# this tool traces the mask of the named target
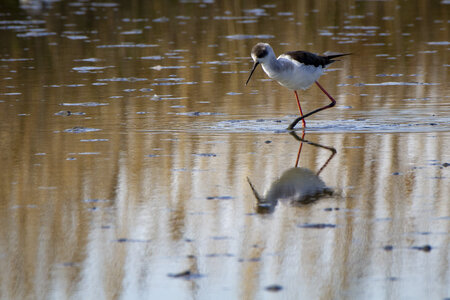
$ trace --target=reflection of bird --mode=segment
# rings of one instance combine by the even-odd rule
[[[286,201],[292,205],[301,205],[311,203],[317,200],[324,195],[329,195],[333,194],[333,190],[327,187],[325,183],[320,179],[319,175],[332,159],[336,153],[336,149],[315,143],[303,139],[304,135],[300,138],[295,132],[291,132],[295,139],[300,141],[299,151],[297,155],[297,159],[294,167],[287,170],[275,181],[270,186],[268,190],[264,195],[260,195],[247,176],[247,180],[257,201],[257,206],[258,212],[273,212],[278,201]],[[297,167],[302,149],[303,143],[329,150],[331,154],[321,168],[316,172],[311,171],[310,169]]]
[[[286,201],[291,204],[295,205],[302,204],[307,204],[313,202],[319,198],[320,196],[332,194],[332,190],[326,186],[319,176],[309,169],[305,168],[298,168],[294,167],[287,170],[275,181],[271,185],[268,191],[263,196],[258,193],[248,178],[247,179],[257,200],[257,204],[259,209],[272,208],[276,205],[278,201]]]
[[[326,66],[334,62],[333,58],[348,55],[351,53],[343,54],[338,54],[321,56],[305,51],[293,51],[285,53],[276,58],[273,50],[269,44],[265,43],[258,43],[252,49],[251,54],[254,64],[246,83],[247,85],[258,64],[261,64],[264,71],[269,77],[276,80],[281,85],[294,91],[299,109],[300,115],[287,129],[293,129],[297,123],[301,120],[304,128],[306,125],[304,118],[327,108],[333,107],[336,102],[328,93],[317,81],[319,77],[323,74]],[[330,104],[303,115],[297,92],[300,89],[304,90],[310,87],[314,82],[327,96],[331,100]]]

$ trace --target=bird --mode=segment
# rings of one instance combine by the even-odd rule
[[[325,68],[330,64],[336,61],[335,58],[348,55],[352,53],[345,53],[321,56],[307,51],[290,51],[283,54],[276,58],[274,51],[269,44],[260,42],[255,45],[251,51],[251,56],[254,62],[248,78],[245,85],[247,85],[258,65],[261,64],[264,71],[269,77],[275,80],[281,85],[294,91],[300,116],[289,125],[288,129],[292,131],[299,121],[302,121],[302,127],[306,128],[305,118],[322,110],[333,107],[337,102],[318,82],[319,77],[324,74]],[[303,114],[298,95],[297,90],[305,90],[315,83],[329,99],[332,103],[314,110],[306,114]]]

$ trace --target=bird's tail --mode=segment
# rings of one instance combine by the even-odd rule
[[[343,56],[351,55],[354,53],[342,53],[338,54],[335,54],[325,55],[327,58],[332,59]]]

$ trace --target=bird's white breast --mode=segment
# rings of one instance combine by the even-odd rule
[[[276,65],[262,64],[262,66],[266,74],[271,78],[276,80],[281,85],[293,90],[306,89],[312,85],[324,72],[324,68],[321,66],[316,67],[313,65],[306,65],[297,61],[286,55],[280,55],[277,60]]]

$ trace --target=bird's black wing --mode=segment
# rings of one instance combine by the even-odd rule
[[[350,53],[343,54],[339,54],[323,56],[318,55],[310,52],[304,51],[291,51],[283,54],[289,56],[293,59],[297,61],[306,65],[312,65],[316,67],[320,66],[324,67],[334,62],[333,58],[339,57],[342,56],[349,55]]]

